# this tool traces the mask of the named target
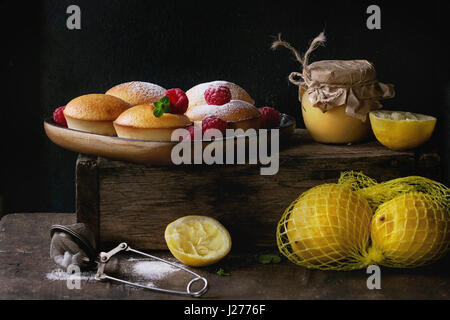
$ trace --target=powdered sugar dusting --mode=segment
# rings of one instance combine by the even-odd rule
[[[214,105],[209,105],[205,104],[192,107],[185,114],[192,120],[196,121],[204,119],[207,116],[211,116],[213,115],[228,121],[236,121],[245,120],[258,117],[260,114],[257,108],[247,102],[239,100],[232,100],[228,103],[220,106]],[[242,118],[243,113],[247,117]]]
[[[166,89],[158,85],[152,83],[137,81],[134,81],[125,83],[116,86],[107,91],[106,94],[112,95],[120,98],[134,105],[142,104],[147,103],[151,103],[157,101],[163,97],[166,93]]]
[[[237,85],[228,81],[218,80],[219,81],[214,81],[200,84],[195,86],[187,91],[186,94],[188,97],[190,106],[194,106],[206,104],[204,97],[204,93],[210,86],[216,87],[221,86],[225,86],[229,88],[231,93],[231,98],[234,100],[241,100],[249,103],[253,105],[255,102],[244,89]]]
[[[124,85],[129,91],[136,95],[138,94],[140,95],[144,95],[148,97],[164,96],[166,89],[165,89],[158,85],[152,83],[136,81],[132,81],[125,84]]]

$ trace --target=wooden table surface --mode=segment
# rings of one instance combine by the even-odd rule
[[[407,270],[381,268],[381,290],[369,290],[366,284],[368,275],[365,270],[348,272],[316,271],[296,266],[284,259],[280,264],[263,265],[257,262],[254,256],[263,252],[240,253],[233,252],[215,266],[194,270],[207,278],[210,284],[209,290],[201,299],[270,299],[274,300],[289,299],[450,299],[450,255],[434,265],[423,268]],[[0,223],[0,299],[178,299],[186,299],[181,296],[158,293],[125,285],[93,280],[82,280],[80,289],[68,289],[65,281],[48,279],[47,274],[58,268],[49,257],[49,227],[54,224],[70,224],[75,222],[75,214],[34,213],[32,214],[13,214],[3,217]],[[179,289],[188,277],[183,277],[183,272],[176,272],[181,276],[173,277],[167,284]],[[174,260],[167,251],[151,252],[157,256]],[[219,267],[230,273],[230,276],[220,276],[215,273]],[[130,257],[122,256],[118,265],[130,264]]]

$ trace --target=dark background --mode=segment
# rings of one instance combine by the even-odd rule
[[[74,212],[74,178],[76,154],[57,147],[46,138],[42,125],[43,118],[50,115],[55,108],[82,94],[104,92],[115,84],[133,80],[149,81],[167,88],[178,87],[186,90],[198,83],[222,79],[238,83],[247,90],[259,106],[270,105],[297,117],[299,127],[303,127],[296,88],[286,80],[290,72],[299,70],[299,66],[286,49],[268,50],[274,35],[281,32],[283,37],[302,52],[320,31],[325,30],[328,39],[327,46],[316,51],[312,59],[367,59],[375,63],[380,81],[396,85],[397,98],[383,102],[385,108],[423,113],[438,117],[438,126],[432,141],[442,156],[444,169],[442,182],[449,183],[449,120],[450,91],[447,43],[449,38],[445,18],[448,12],[444,1],[429,1],[418,4],[410,1],[178,1],[68,1],[57,0],[24,4],[17,1],[5,1],[1,3],[3,98],[1,113],[2,126],[1,189],[3,213],[48,211],[53,212]],[[373,31],[366,29],[366,8],[371,4],[380,5],[382,12],[382,29]],[[66,9],[72,3],[81,7],[81,30],[66,29]]]

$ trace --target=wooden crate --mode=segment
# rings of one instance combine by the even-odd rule
[[[440,180],[440,160],[438,155],[432,151],[404,152],[394,152],[374,142],[352,145],[326,145],[313,142],[305,130],[297,129],[289,143],[280,150],[280,169],[276,176],[261,176],[259,165],[223,165],[149,166],[80,155],[77,162],[76,175],[76,204],[77,220],[88,224],[95,232],[102,249],[107,249],[123,240],[134,247],[145,250],[156,249],[167,249],[164,239],[164,231],[167,224],[184,215],[205,215],[215,217],[224,224],[231,234],[234,248],[247,249],[257,246],[272,247],[276,245],[275,231],[276,225],[284,210],[299,194],[312,187],[327,182],[336,182],[341,171],[352,170],[361,171],[379,181],[410,175],[420,175]]]

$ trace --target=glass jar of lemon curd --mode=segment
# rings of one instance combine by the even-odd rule
[[[371,135],[371,129],[368,115],[370,111],[382,108],[380,100],[394,97],[394,86],[390,84],[384,84],[377,81],[375,68],[373,64],[366,60],[324,60],[308,64],[308,59],[311,52],[326,41],[323,33],[314,39],[304,57],[300,57],[297,51],[286,42],[279,40],[274,42],[273,47],[283,46],[293,51],[297,59],[302,65],[302,73],[294,72],[288,77],[290,81],[299,86],[299,95],[304,123],[311,136],[316,142],[338,144],[361,142]]]

